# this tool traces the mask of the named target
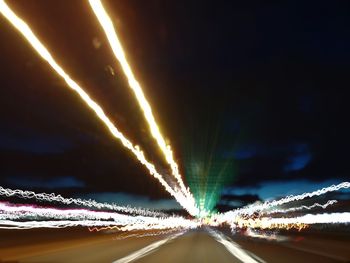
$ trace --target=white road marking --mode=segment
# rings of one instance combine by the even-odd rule
[[[248,252],[241,248],[239,244],[236,243],[226,236],[219,232],[209,228],[208,231],[213,237],[216,241],[224,245],[227,250],[234,256],[241,261],[245,263],[266,263],[266,262],[252,253]]]
[[[148,255],[156,250],[161,246],[170,241],[176,238],[185,233],[186,232],[182,232],[173,235],[167,238],[153,243],[127,256],[112,262],[113,263],[128,263],[136,260]]]
[[[335,260],[341,261],[343,262],[347,262],[348,259],[337,255],[328,254],[328,253],[320,251],[321,250],[316,250],[300,247],[296,246],[292,244],[280,244],[283,245],[285,247],[301,251],[317,255],[329,258]]]

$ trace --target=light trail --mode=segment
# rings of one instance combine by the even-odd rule
[[[290,238],[286,236],[282,236],[275,233],[270,233],[267,231],[262,232],[262,231],[257,232],[256,230],[250,228],[249,227],[245,233],[244,233],[245,235],[250,237],[257,238],[261,239],[278,241],[279,242],[284,241],[288,241]]]
[[[147,209],[130,207],[126,206],[120,206],[116,204],[112,203],[101,203],[94,200],[88,200],[77,198],[66,198],[61,196],[54,193],[46,194],[48,193],[36,193],[32,191],[26,191],[18,189],[12,190],[14,189],[4,188],[0,186],[0,196],[13,197],[17,197],[25,199],[34,199],[40,201],[50,202],[55,202],[67,205],[73,204],[75,205],[99,209],[106,209],[125,213],[142,215],[145,216],[150,216],[167,217],[168,215],[163,213],[154,211]]]
[[[256,204],[247,206],[240,209],[232,210],[226,213],[213,215],[207,223],[212,226],[217,226],[226,223],[230,225],[232,230],[239,228],[250,228],[271,229],[275,228],[288,229],[294,228],[300,230],[309,226],[309,224],[316,224],[319,220],[328,219],[324,222],[329,224],[342,223],[345,217],[345,221],[349,219],[347,213],[334,213],[330,215],[340,216],[340,220],[336,219],[332,222],[331,217],[327,217],[328,214],[307,215],[298,217],[286,217],[280,218],[270,217],[271,214],[280,212],[285,213],[297,211],[305,209],[310,210],[317,207],[325,208],[336,203],[336,200],[329,200],[326,204],[322,205],[316,203],[310,206],[303,206],[286,209],[268,210],[270,208],[296,201],[304,200],[304,199],[322,195],[331,192],[350,188],[350,182],[344,182],[339,184],[323,188],[312,192],[308,192],[298,195],[293,196],[288,196],[279,200],[268,201],[261,204]],[[316,221],[308,220],[303,220],[311,218]]]
[[[308,192],[298,195],[294,195],[288,196],[279,200],[267,201],[261,204],[257,204],[251,205],[238,209],[227,212],[218,216],[220,218],[225,221],[230,219],[229,218],[237,215],[241,215],[245,214],[247,215],[251,215],[256,212],[262,211],[270,208],[288,203],[302,200],[306,198],[310,198],[316,196],[320,196],[330,192],[338,191],[342,189],[346,189],[350,188],[350,182],[343,182],[336,185],[332,185],[312,192]]]
[[[99,225],[97,226],[104,226],[115,225],[114,221],[107,222],[109,221],[92,221],[87,220],[77,221],[64,220],[60,221],[18,221],[4,220],[0,220],[0,229],[23,229],[44,228],[61,228],[74,227],[81,226],[86,227]]]
[[[158,226],[156,225],[128,225],[128,227],[122,227],[116,226],[116,222],[114,221],[87,220],[63,220],[41,221],[32,221],[34,220],[26,221],[0,220],[0,229],[19,229],[17,230],[23,229],[46,228],[57,228],[80,227],[98,228],[97,227],[108,229],[112,228],[119,231],[145,230],[156,229],[167,229],[171,226],[166,227],[163,225]],[[184,229],[181,227],[173,227],[179,230]]]
[[[269,218],[264,222],[268,221],[270,222],[266,224],[268,225],[277,224],[297,224],[295,223],[302,224],[340,224],[349,223],[350,221],[350,212],[340,212],[336,213],[331,213],[313,214],[309,214],[297,217],[291,218]]]
[[[29,205],[20,205],[5,203],[0,203],[0,225],[3,229],[7,227],[30,228],[40,227],[59,228],[73,226],[83,226],[94,227],[99,230],[97,227],[103,227],[107,229],[116,229],[119,231],[144,230],[157,229],[189,229],[198,227],[199,223],[193,220],[189,220],[179,216],[173,216],[164,218],[126,215],[113,212],[109,212],[93,211],[85,209],[62,209],[31,206]]]
[[[26,219],[30,217],[36,219],[52,219],[59,220],[63,219],[76,220],[112,220],[116,221],[121,222],[127,218],[129,223],[131,217],[134,221],[140,218],[147,218],[140,215],[140,217],[120,214],[113,212],[109,212],[95,211],[84,209],[64,209],[50,208],[40,207],[28,205],[18,205],[0,202],[0,216],[4,217],[4,216],[8,214],[17,216],[18,219]]]
[[[262,213],[264,214],[268,214],[283,213],[287,213],[304,210],[310,210],[316,208],[320,208],[325,209],[329,206],[336,204],[339,201],[335,200],[329,200],[324,204],[314,203],[313,205],[309,206],[301,205],[303,206],[289,208],[283,209],[278,209],[270,211],[266,211]]]
[[[176,232],[180,231],[177,229],[170,229],[168,230],[163,230],[159,231],[159,230],[154,232],[142,233],[137,233],[122,235],[118,236],[112,240],[122,240],[130,238],[136,238],[151,237],[156,236],[167,235]]]
[[[237,225],[240,228],[247,228],[270,229],[290,229],[294,228],[299,230],[307,227],[314,224],[343,224],[350,223],[350,212],[341,212],[339,213],[333,213],[311,214],[307,214],[302,216],[296,217],[284,217],[278,218],[264,217],[255,219],[249,218],[250,219],[236,218],[232,223],[231,221],[231,225],[234,229]]]
[[[287,230],[294,229],[300,230],[305,229],[309,227],[309,225],[305,223],[297,222],[281,223],[273,222],[273,218],[269,217],[253,218],[247,218],[237,217],[232,220],[228,222],[233,232],[237,229],[247,229],[247,228],[268,230],[279,229],[283,229]]]
[[[141,220],[141,216],[135,217],[113,213],[84,210],[75,211],[69,210],[61,211],[51,208],[30,208],[26,210],[23,206],[21,211],[13,211],[14,208],[3,208],[0,224],[2,228],[63,227],[81,225],[92,227],[98,231],[104,229],[117,229],[121,231],[128,231],[136,229],[166,229],[179,226],[179,219],[171,217],[165,218],[151,218]],[[73,80],[69,76],[57,63],[49,52],[31,30],[28,25],[13,12],[4,1],[0,0],[0,11],[27,40],[41,57],[49,64],[56,73],[62,77],[69,87],[77,93],[111,132],[114,137],[121,141],[122,145],[131,151],[135,156],[164,187],[191,215],[198,215],[198,210],[191,194],[179,181],[180,189],[173,189],[157,171],[153,164],[146,160],[145,156],[138,146],[134,146],[115,126],[106,115],[100,106]],[[243,215],[251,215],[257,212],[261,212],[270,208],[339,190],[350,188],[350,182],[343,183],[295,196],[288,196],[279,200],[269,201],[257,205],[253,205],[239,209],[220,215],[215,215],[219,222],[228,222],[233,226],[268,229],[273,228],[303,228],[310,224],[333,224],[350,222],[350,213],[310,214],[298,217],[280,218],[263,217],[257,218],[244,218]],[[37,194],[27,191],[7,189],[0,187],[0,195],[10,196],[14,195],[52,202],[61,202],[65,204],[74,204],[100,208],[104,208],[131,213],[148,213],[148,211],[140,211],[118,206],[113,204],[98,203],[92,200],[66,198],[53,194]],[[142,92],[141,88],[135,79],[127,62],[120,45],[122,60],[116,55],[129,79],[129,84],[134,87],[135,94],[142,94],[143,97],[137,98],[144,107],[143,98],[146,104],[143,114],[152,113],[151,109]],[[164,142],[163,153],[167,153],[164,149],[168,149],[167,161],[171,164],[172,170],[176,179],[182,181],[177,169],[172,163],[173,159],[171,151],[166,144],[152,115],[146,117],[152,131],[152,117],[159,134],[155,137],[158,142],[159,136]],[[101,12],[107,17],[100,21],[107,23],[109,30],[112,29],[118,44],[120,44],[111,22],[100,1],[96,0],[90,0],[91,5],[97,4],[101,10],[93,8],[99,20],[101,14],[96,12]],[[75,220],[19,222],[15,222],[14,219],[24,219],[30,216],[33,217],[37,216],[41,218],[71,219]],[[309,207],[305,206],[290,208],[288,212],[304,209],[311,209],[317,207],[325,208],[329,205],[334,204],[334,199],[324,205],[316,204]],[[187,220],[182,227],[198,227],[201,223]],[[120,215],[127,219],[127,223],[123,224]],[[112,50],[115,43],[111,41]],[[7,221],[6,216],[11,219]],[[80,220],[82,218],[87,220]]]
[[[197,215],[199,211],[194,202],[182,193],[172,189],[164,179],[161,174],[158,173],[154,165],[147,160],[146,159],[143,153],[138,146],[134,146],[131,141],[126,138],[116,127],[106,115],[102,108],[93,100],[89,96],[84,89],[79,86],[63,69],[54,59],[47,49],[35,35],[27,24],[13,12],[7,4],[2,0],[0,0],[0,11],[9,22],[21,33],[34,49],[52,68],[66,83],[71,89],[75,91],[86,104],[94,111],[96,115],[108,129],[114,137],[120,141],[124,147],[130,150],[134,155],[148,170],[151,175],[157,179],[165,189],[167,191],[178,201],[180,205],[192,215]]]
[[[127,224],[123,226],[119,226],[93,227],[88,229],[91,231],[98,231],[96,232],[107,230],[133,231],[134,230],[152,230],[159,229],[157,230],[174,229],[192,229],[197,228],[202,224],[194,220],[189,220],[181,217],[177,217],[173,217],[165,218],[166,219],[154,218],[142,218],[142,220],[139,220],[132,224]]]
[[[0,229],[21,229],[44,228],[60,228],[75,227],[79,226],[86,227],[91,231],[89,232],[108,230],[126,231],[143,230],[141,231],[150,230],[158,230],[175,229],[179,230],[193,228],[192,226],[176,225],[172,222],[162,223],[164,222],[156,222],[132,223],[126,224],[123,220],[123,222],[117,222],[114,220],[107,221],[101,220],[36,220],[18,221],[10,219],[0,219]]]
[[[153,115],[151,107],[147,100],[139,83],[136,79],[128,62],[114,26],[112,20],[103,6],[101,0],[89,0],[90,5],[104,31],[109,42],[111,48],[116,58],[119,62],[125,75],[128,80],[129,86],[134,93],[139,105],[143,112],[145,118],[148,123],[151,133],[164,155],[166,160],[170,166],[173,174],[179,184],[181,191],[189,198],[193,198],[190,192],[185,186],[179,171],[178,166],[174,159],[170,145],[167,145],[164,138],[161,133],[159,128]]]

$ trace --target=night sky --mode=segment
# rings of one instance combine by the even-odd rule
[[[350,128],[349,124],[350,50],[350,3],[346,1],[202,1],[127,0],[109,1],[104,0],[105,4],[113,18],[128,58],[137,78],[142,85],[163,133],[171,144],[182,173],[194,158],[201,163],[212,157],[214,167],[229,163],[232,167],[221,189],[223,196],[221,204],[227,204],[227,199],[248,202],[311,190],[349,179]],[[0,137],[0,186],[59,193],[69,196],[92,197],[102,200],[159,208],[176,207],[175,203],[161,187],[120,143],[114,139],[96,117],[32,49],[2,16],[0,20],[1,56]],[[114,60],[108,43],[87,1],[16,0],[7,2],[19,15],[25,19],[67,72],[98,101],[121,131],[145,150],[147,156],[165,174],[170,172],[150,135],[147,124],[118,64]]]

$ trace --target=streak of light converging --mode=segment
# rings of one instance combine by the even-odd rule
[[[115,221],[101,221],[97,220],[95,221],[91,220],[73,221],[68,220],[52,221],[20,221],[4,220],[0,220],[0,229],[22,229],[45,228],[61,228],[74,227],[81,226],[85,227],[94,226],[104,226],[115,225]]]
[[[117,236],[117,237],[112,240],[121,240],[131,238],[138,238],[149,237],[165,235],[180,231],[177,229],[170,229],[168,230],[156,230],[151,232],[141,233],[133,233],[129,234],[129,232],[125,232],[125,234]]]
[[[128,225],[124,227],[119,227],[115,221],[86,220],[63,220],[41,221],[22,221],[4,220],[0,220],[0,229],[22,229],[45,228],[58,228],[77,227],[77,226],[94,228],[95,227],[113,227],[113,229],[120,231],[142,230],[157,229],[167,229],[172,227],[171,226],[142,224]],[[183,229],[183,227],[173,226],[172,228],[176,228],[179,230]]]
[[[8,214],[17,216],[18,219],[24,219],[28,218],[39,219],[53,219],[86,220],[112,220],[119,221],[123,218],[135,218],[135,220],[139,217],[130,217],[130,215],[124,215],[113,212],[95,211],[84,209],[65,209],[49,208],[39,207],[28,205],[11,205],[7,203],[0,203],[0,216],[4,217]],[[141,218],[146,218],[142,216]]]
[[[98,232],[104,230],[118,230],[122,231],[143,230],[147,230],[158,229],[162,230],[167,229],[193,229],[198,227],[202,224],[199,221],[186,219],[182,217],[178,216],[173,216],[171,217],[165,218],[141,217],[137,217],[131,220],[135,220],[130,224],[124,224],[126,225],[115,227],[117,226],[95,227],[89,228],[90,231],[96,231]]]
[[[253,229],[248,228],[246,232],[244,234],[247,236],[260,239],[271,240],[278,241],[278,242],[282,241],[286,241],[290,239],[290,238],[286,236],[278,235],[278,234],[273,232],[271,233],[268,231],[257,231]]]
[[[279,218],[263,217],[255,219],[251,218],[247,219],[241,218],[237,218],[231,223],[231,227],[236,228],[236,227],[243,228],[273,229],[290,229],[294,228],[299,230],[307,227],[314,224],[343,224],[350,223],[350,212],[340,212],[336,213],[309,214],[297,217],[283,217]]]
[[[165,140],[162,135],[153,115],[151,107],[147,100],[139,83],[136,79],[127,60],[113,23],[107,12],[103,6],[101,0],[89,0],[90,5],[105,33],[110,45],[113,52],[116,58],[119,62],[122,68],[122,69],[128,80],[129,86],[133,91],[138,102],[144,114],[144,116],[148,123],[151,133],[153,137],[156,141],[160,149],[163,153],[167,162],[170,166],[173,174],[180,186],[181,191],[189,198],[193,198],[189,191],[185,186],[181,177],[179,173],[178,166],[174,159],[172,151],[169,145],[166,144]]]
[[[307,214],[302,216],[289,218],[270,218],[265,220],[269,222],[267,225],[278,224],[294,224],[298,223],[303,224],[340,224],[349,223],[350,221],[350,212],[339,212],[335,213],[331,213],[313,214]]]
[[[2,0],[0,0],[0,11],[17,30],[21,33],[34,49],[52,68],[59,76],[63,78],[67,85],[78,94],[89,107],[94,111],[96,115],[104,124],[109,130],[114,137],[121,141],[123,146],[131,151],[138,160],[148,169],[149,173],[157,179],[163,186],[190,214],[194,215],[198,214],[198,210],[192,201],[187,198],[183,193],[173,190],[160,174],[156,170],[155,166],[146,159],[143,153],[138,146],[133,145],[116,127],[106,115],[102,108],[93,100],[89,96],[84,89],[83,89],[65,72],[61,66],[59,66],[45,46],[40,41],[35,35],[27,24],[13,12],[7,4]]]
[[[250,215],[258,211],[260,211],[288,203],[302,200],[306,198],[310,198],[316,196],[320,196],[325,194],[331,192],[337,191],[342,189],[346,189],[350,188],[350,182],[343,182],[337,185],[332,185],[312,192],[308,192],[298,195],[293,195],[285,197],[279,200],[267,201],[261,204],[255,204],[244,207],[240,209],[233,210],[225,213],[225,214],[220,215],[220,217],[228,219],[233,216],[245,214]]]
[[[36,193],[32,191],[26,191],[18,189],[12,190],[14,189],[4,188],[0,186],[0,196],[13,197],[17,197],[25,199],[34,199],[40,201],[61,203],[62,204],[68,205],[72,204],[91,208],[100,209],[106,209],[125,213],[142,215],[145,216],[149,216],[168,217],[165,213],[154,211],[147,209],[130,207],[126,206],[120,206],[116,204],[112,203],[100,203],[93,200],[86,200],[78,198],[67,198],[60,196],[62,195],[57,195],[53,193],[48,194],[46,193]]]
[[[159,229],[183,229],[196,228],[200,222],[189,220],[179,216],[171,216],[164,218],[144,216],[134,216],[121,214],[113,212],[92,211],[85,209],[64,209],[41,207],[26,205],[21,205],[4,203],[0,203],[0,227],[5,228],[17,228],[54,227],[60,228],[64,227],[75,226],[102,227],[113,229],[120,231],[142,230]]]
[[[324,204],[314,203],[313,205],[309,206],[301,205],[303,206],[289,208],[283,209],[276,209],[271,211],[267,211],[263,213],[265,214],[269,214],[282,213],[287,213],[304,210],[310,210],[316,208],[320,208],[325,209],[329,206],[336,204],[339,201],[335,200],[329,200]]]

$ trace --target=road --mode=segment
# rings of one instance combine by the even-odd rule
[[[55,230],[22,230],[0,231],[0,262],[43,262],[47,263],[52,262],[97,262],[101,263],[106,262],[124,263],[129,262],[147,263],[162,262],[260,262],[280,263],[284,262],[288,263],[296,262],[300,263],[307,262],[329,263],[334,262],[350,262],[350,237],[346,235],[335,235],[295,234],[287,236],[279,236],[280,240],[269,240],[259,237],[252,238],[240,235],[232,235],[227,231],[208,229],[203,229],[181,233],[169,233],[155,236],[135,237],[151,234],[146,232],[133,233],[133,235],[116,233],[91,233],[84,229],[59,229]]]

